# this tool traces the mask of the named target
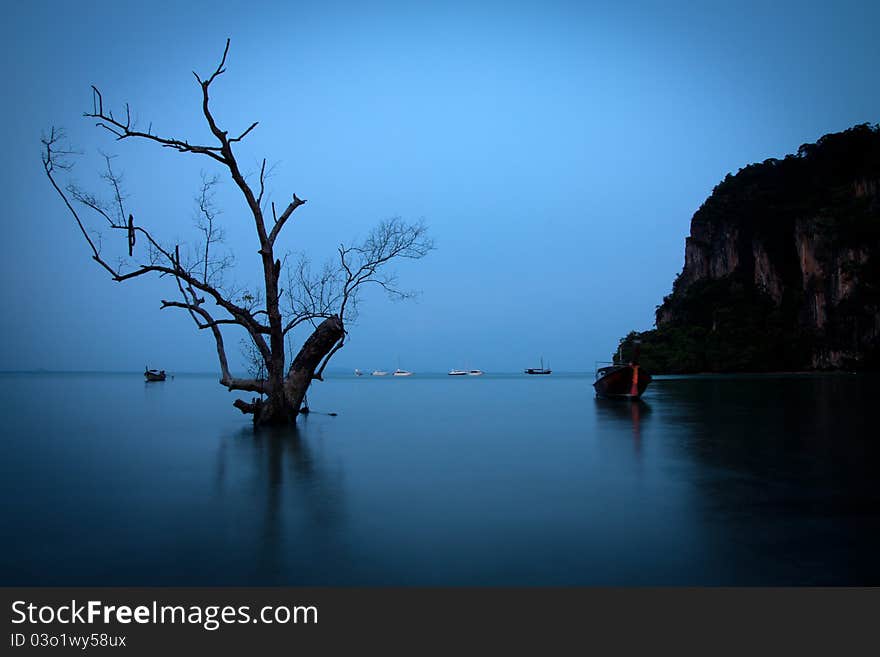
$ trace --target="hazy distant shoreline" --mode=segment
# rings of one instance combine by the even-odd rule
[[[652,376],[666,378],[734,376],[779,376],[783,375],[806,376],[850,375],[864,373],[845,370],[817,370],[781,371],[741,371],[719,372],[669,373],[659,373],[651,372]],[[64,370],[29,369],[27,370],[0,370],[0,375],[80,374],[89,375],[122,375],[143,376],[143,370]],[[220,377],[219,373],[208,371],[175,371],[167,370],[170,376]],[[560,370],[555,372],[550,377],[594,376],[595,370],[580,370],[564,371]],[[487,376],[527,376],[520,370],[509,371],[483,372]],[[448,376],[448,371],[415,371],[414,376]],[[345,376],[357,376],[350,370],[327,371],[326,376],[330,377]],[[375,378],[366,373],[362,378]],[[385,377],[389,380],[398,380],[394,377]],[[478,377],[463,377],[468,380]],[[548,377],[540,377],[535,380],[542,380]],[[460,377],[450,377],[455,379]]]

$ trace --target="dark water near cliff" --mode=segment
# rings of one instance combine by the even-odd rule
[[[641,404],[595,400],[589,376],[417,376],[407,379],[338,376],[315,386],[313,409],[339,412],[339,417],[311,414],[293,434],[255,433],[211,376],[180,376],[161,384],[145,384],[138,374],[1,374],[4,434],[0,442],[0,584],[237,584],[496,585],[880,584],[880,451],[875,423],[879,387],[860,375],[704,377],[655,380]]]

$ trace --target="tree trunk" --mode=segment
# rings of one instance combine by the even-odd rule
[[[233,404],[244,413],[252,413],[254,425],[273,425],[294,424],[299,413],[306,393],[314,377],[316,370],[324,359],[345,335],[343,322],[337,315],[324,320],[307,340],[291,364],[281,386],[273,386],[264,400],[254,399],[250,404],[239,399]]]

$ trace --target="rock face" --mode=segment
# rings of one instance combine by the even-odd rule
[[[880,363],[880,127],[864,124],[799,147],[798,154],[750,165],[723,180],[694,215],[685,247],[685,266],[673,285],[673,291],[656,310],[656,330],[626,336],[625,347],[635,336],[643,339],[643,364],[659,372],[804,370],[809,369],[876,369]]]

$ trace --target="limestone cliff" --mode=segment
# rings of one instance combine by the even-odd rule
[[[692,218],[690,236],[686,239],[684,268],[673,284],[673,291],[656,310],[656,329],[628,336],[624,342],[641,337],[645,364],[659,372],[744,371],[877,368],[880,363],[880,127],[864,124],[801,146],[797,154],[744,167],[735,175],[728,174]]]

